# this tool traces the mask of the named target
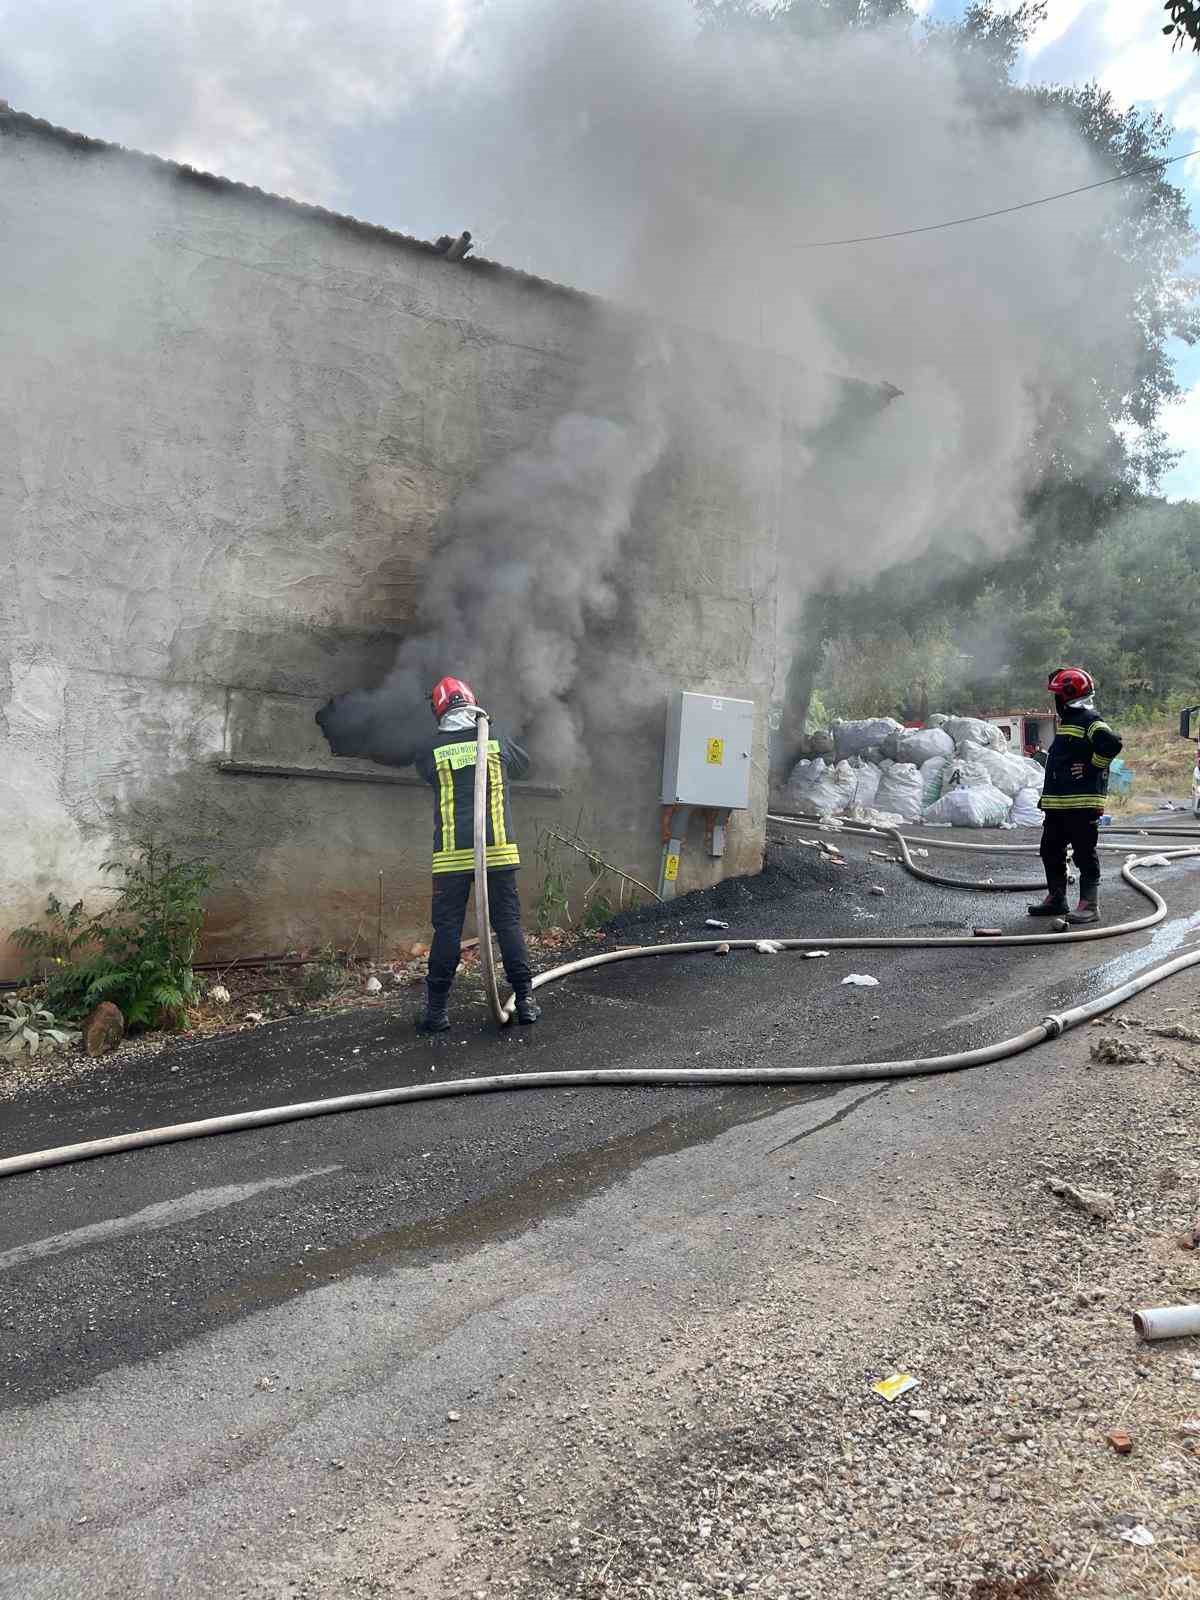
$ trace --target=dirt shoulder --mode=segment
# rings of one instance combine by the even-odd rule
[[[971,1600],[1067,1595],[1186,1596],[1200,1592],[1200,1339],[1143,1344],[1130,1326],[1133,1308],[1200,1299],[1200,1253],[1178,1245],[1200,1208],[1200,1045],[1152,1030],[1200,1031],[1200,1006],[1182,978],[1143,998],[1111,1022],[1045,1048],[1045,1067],[1055,1081],[1026,1119],[999,1133],[981,1126],[976,1156],[932,1173],[897,1170],[894,1191],[829,1196],[831,1227],[763,1265],[760,1295],[715,1317],[691,1314],[648,1364],[648,1376],[536,1421],[501,1480],[463,1497],[454,1477],[422,1491],[423,1509],[456,1560],[393,1591],[539,1599],[616,1596],[927,1596]],[[1059,1177],[1111,1197],[1112,1220],[1095,1220],[1050,1189]],[[889,1405],[870,1386],[894,1371],[913,1374],[919,1385]],[[1131,1453],[1120,1455],[1106,1436],[1120,1429],[1131,1437]]]
[[[172,1055],[202,1042],[252,1034],[274,1023],[300,1018],[317,1019],[354,1012],[391,1018],[417,1016],[421,1006],[429,946],[418,943],[380,961],[361,959],[346,951],[323,958],[290,956],[207,969],[198,975],[196,1001],[187,1008],[184,1026],[174,1031],[157,1029],[127,1034],[114,1049],[96,1057],[87,1054],[82,1043],[14,1058],[0,1058],[0,1105],[30,1090],[105,1076],[147,1058]],[[600,935],[551,929],[528,937],[531,955],[538,970],[579,954],[591,953],[600,942]],[[465,940],[455,997],[461,1008],[485,1005],[477,938]],[[9,991],[17,998],[39,1001],[39,987]]]

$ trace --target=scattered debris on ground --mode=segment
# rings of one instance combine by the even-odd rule
[[[886,1212],[849,1200],[832,1235],[800,1232],[793,1257],[764,1270],[759,1294],[714,1316],[683,1312],[663,1356],[577,1384],[465,1510],[445,1592],[520,1600],[728,1600],[747,1594],[786,1600],[950,1600],[1185,1600],[1200,1590],[1200,1338],[1142,1343],[1131,1322],[1138,1305],[1197,1300],[1195,1269],[1176,1247],[1180,1228],[1200,1211],[1200,1089],[1182,1084],[1167,1061],[1090,1064],[1080,1041],[1056,1114],[997,1147],[990,1134],[969,1169],[901,1176]],[[1154,996],[1142,996],[1134,1026],[1165,1026]]]
[[[1052,1193],[1066,1200],[1086,1215],[1098,1221],[1110,1221],[1115,1214],[1115,1204],[1111,1195],[1096,1189],[1077,1186],[1058,1178],[1049,1178],[1047,1185]]]
[[[36,1085],[70,1082],[97,1071],[113,1071],[135,1059],[162,1054],[203,1039],[253,1030],[284,1019],[361,1009],[398,1013],[416,1010],[427,965],[428,945],[411,942],[398,954],[378,962],[355,957],[352,952],[291,952],[269,959],[245,963],[238,961],[197,974],[197,1000],[187,1008],[185,1025],[179,1029],[125,1033],[118,1009],[104,1002],[87,1019],[81,1041],[73,1047],[14,1060],[0,1060],[0,1103]],[[527,936],[535,968],[558,964],[569,954],[593,952],[602,935],[553,929]],[[484,999],[477,939],[465,940],[457,994],[466,1002]],[[33,987],[16,993],[28,997],[38,991]]]

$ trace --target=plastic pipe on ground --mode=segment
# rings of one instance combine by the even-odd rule
[[[1133,1324],[1140,1337],[1148,1341],[1192,1335],[1200,1335],[1200,1304],[1140,1309],[1133,1314]]]

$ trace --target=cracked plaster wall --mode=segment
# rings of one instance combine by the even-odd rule
[[[374,936],[379,871],[384,871],[387,940],[421,936],[427,918],[429,797],[420,786],[226,774],[219,760],[332,768],[310,715],[329,693],[378,680],[411,622],[438,517],[483,465],[536,438],[568,401],[593,310],[585,299],[501,273],[469,270],[282,204],[49,139],[0,137],[0,232],[16,244],[0,257],[0,977],[21,968],[1,932],[38,915],[49,891],[99,902],[97,865],[144,821],[211,852],[222,874],[209,916],[209,951],[229,955]],[[708,862],[694,830],[680,887],[759,864],[765,803],[765,720],[775,672],[775,473],[752,493],[710,443],[682,431],[658,475],[626,564],[628,608],[669,683],[754,698],[760,710],[752,811],[736,819],[725,864]],[[521,793],[515,809],[528,860],[539,822],[575,825],[624,868],[654,882],[658,871],[658,737],[610,753],[588,782],[560,799]],[[764,411],[764,448],[771,454],[777,419]]]

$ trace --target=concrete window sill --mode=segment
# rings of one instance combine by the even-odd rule
[[[352,769],[339,770],[333,768],[280,765],[254,761],[219,760],[216,765],[219,772],[234,775],[391,785],[424,789],[428,787],[418,775],[411,772],[380,767],[374,770]],[[553,799],[561,798],[565,791],[559,786],[514,781],[511,786],[513,793]]]

